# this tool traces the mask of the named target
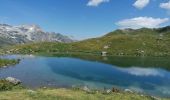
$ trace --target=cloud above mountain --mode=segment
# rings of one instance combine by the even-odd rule
[[[150,1],[151,0],[136,0],[136,2],[132,5],[138,9],[142,9],[148,5]]]
[[[100,5],[102,3],[109,2],[111,0],[90,0],[87,4],[87,6],[92,6],[96,7]]]
[[[169,18],[160,18],[146,17],[135,17],[137,18],[125,19],[120,21],[115,24],[122,28],[131,28],[136,29],[145,27],[148,28],[154,28],[162,26],[160,25],[163,24],[169,21]]]

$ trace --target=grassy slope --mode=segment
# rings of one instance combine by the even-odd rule
[[[16,90],[0,92],[0,100],[155,100],[149,96],[141,96],[136,94],[126,93],[118,93],[104,94],[100,93],[90,94],[80,90],[76,90],[62,89],[40,89],[35,91],[25,90],[27,89],[24,89],[20,90]]]
[[[132,30],[118,30],[110,33],[102,37],[98,38],[90,39],[78,42],[68,44],[62,43],[35,43],[23,45],[19,45],[12,48],[13,49],[10,48],[13,53],[21,53],[25,54],[40,53],[47,53],[68,52],[75,53],[73,52],[88,53],[99,54],[103,51],[107,51],[109,55],[120,56],[166,56],[170,56],[170,31],[168,30],[159,29],[155,30],[151,29],[147,29],[143,28],[144,29]],[[103,48],[106,46],[110,47],[107,49]]]
[[[122,31],[118,30],[110,33],[100,38],[92,39],[80,42],[81,43],[75,43],[75,47],[82,48],[82,50],[90,50],[102,52],[100,51],[106,51],[111,54],[114,55],[122,55],[137,56],[144,55],[151,56],[155,56],[170,55],[170,37],[166,35],[160,37],[160,34],[153,30],[147,29],[139,29],[141,30],[129,31]],[[108,47],[109,45],[109,49],[104,49],[103,47],[107,45]],[[139,52],[141,51],[144,51],[144,53]],[[170,33],[165,33],[168,34]]]

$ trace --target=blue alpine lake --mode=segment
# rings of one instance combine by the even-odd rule
[[[0,78],[13,77],[17,78],[17,79],[21,80],[23,85],[30,88],[36,88],[45,86],[46,87],[62,87],[69,88],[75,86],[87,86],[94,89],[110,89],[113,87],[120,89],[129,89],[137,92],[156,96],[165,97],[170,97],[170,58],[144,58],[122,57],[112,57],[84,56],[62,56],[48,57],[28,55],[12,55],[8,56],[4,56],[0,58],[21,59],[20,63],[14,66],[9,67],[0,69]]]

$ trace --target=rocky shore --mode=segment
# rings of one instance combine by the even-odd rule
[[[111,98],[110,100],[114,99],[112,98],[117,98],[113,100],[123,100],[121,99],[128,100],[133,100],[131,99],[140,100],[162,100],[161,98],[157,98],[157,97],[140,94],[133,91],[129,89],[121,90],[120,90],[116,88],[100,90],[94,90],[87,87],[89,86],[77,87],[73,87],[69,89],[61,88],[58,89],[50,88],[45,87],[41,88],[35,90],[29,89],[24,88],[21,83],[22,83],[20,80],[12,77],[8,77],[4,79],[1,79],[0,82],[0,99],[3,93],[5,93],[11,96],[11,97],[15,95],[10,95],[14,93],[12,92],[18,93],[16,92],[20,93],[25,96],[25,94],[22,94],[21,91],[23,91],[23,93],[28,93],[28,94],[37,96],[37,100],[46,100],[39,96],[46,95],[48,94],[47,90],[55,93],[57,93],[55,94],[50,94],[52,98],[47,100],[53,100],[59,97],[66,98],[69,93],[70,98],[69,98],[65,100],[78,100],[79,99],[74,98],[76,94],[76,93],[82,95],[87,97],[85,98],[91,98],[88,100],[94,100],[90,97],[97,98],[99,99],[93,99],[96,100],[101,100],[97,97],[101,97],[100,96],[105,99],[102,100],[104,100],[107,98]],[[35,100],[35,99],[31,97],[25,97],[25,99],[34,100]],[[4,99],[7,100],[14,100],[12,99],[5,99],[7,98],[3,96]],[[65,93],[63,94],[61,94],[58,92],[61,91]],[[82,97],[80,100],[84,100],[86,99]],[[39,94],[43,92],[47,94]],[[59,100],[64,100],[66,99],[61,99]],[[167,100],[169,99],[164,99]],[[20,100],[19,98],[18,100]],[[21,92],[18,92],[19,91]]]

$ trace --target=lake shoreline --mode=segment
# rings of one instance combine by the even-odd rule
[[[56,59],[60,59],[61,58],[61,59],[64,59],[65,57],[62,56],[58,58],[55,56],[54,57],[50,57],[49,58],[48,57],[46,58],[46,56],[39,55],[38,57],[37,55],[28,55],[26,57],[24,57],[25,55],[22,56],[22,55],[18,55],[19,59],[21,57],[22,60],[21,61],[27,59],[27,62],[29,60],[30,61],[31,60],[31,61],[34,61],[34,59],[41,58],[41,60],[44,59],[43,61],[45,60],[45,61],[48,61],[48,59],[50,58],[50,59],[55,59],[56,58]],[[79,80],[87,80],[85,79],[86,77],[85,78],[82,76],[82,77],[74,77],[74,78],[83,78]],[[116,80],[108,80],[106,82],[108,81],[109,82],[110,81],[114,85],[112,82],[115,82]],[[17,58],[17,55],[12,56],[11,54],[12,58],[15,58],[16,57]],[[127,71],[122,68],[118,70],[124,70],[124,71]],[[56,81],[49,81],[49,83],[51,84],[50,82],[52,82],[52,83]],[[109,76],[106,75],[107,78],[109,78],[110,77],[110,75]],[[59,88],[59,87],[55,87],[51,89]],[[22,68],[23,65],[20,65],[20,68]],[[92,79],[91,81],[94,81],[93,78],[89,78]],[[100,78],[98,78],[97,80],[100,80]],[[139,93],[140,95],[143,95],[143,94]],[[79,87],[75,87],[75,88],[79,88]],[[92,90],[91,88],[88,89]],[[63,73],[60,73],[60,74],[63,74]],[[70,77],[70,75],[67,76]],[[16,77],[16,76],[13,76],[13,77]],[[50,88],[47,86],[47,88]],[[53,67],[54,69],[55,67]],[[151,75],[153,74],[151,73]],[[23,80],[23,78],[21,78]],[[39,88],[37,87],[37,89]],[[82,88],[81,86],[80,88]],[[68,87],[67,89],[69,89]],[[10,58],[10,55],[9,55]],[[104,65],[101,65],[104,66]],[[28,68],[29,68],[29,65]],[[107,69],[107,66],[106,66]],[[26,81],[26,82],[28,82]],[[129,90],[131,90],[129,89]],[[143,92],[145,94],[144,92]],[[101,56],[100,56],[101,57]],[[91,58],[91,57],[90,57]],[[22,59],[23,58],[23,59]],[[67,59],[67,58],[66,58]],[[75,60],[75,59],[74,59]],[[23,62],[22,62],[23,63]],[[29,62],[30,63],[30,62]],[[94,62],[95,63],[95,62]],[[79,67],[80,67],[80,66]],[[62,67],[61,67],[62,68]],[[86,68],[86,67],[85,68]],[[112,68],[112,67],[111,67]],[[114,67],[113,68],[114,68]],[[10,69],[10,68],[9,68]],[[40,69],[41,69],[41,68]],[[88,69],[88,68],[87,68]],[[6,70],[6,69],[5,69]],[[8,70],[8,69],[7,70]],[[18,70],[18,69],[17,69]],[[140,70],[140,69],[139,70]],[[142,69],[143,70],[143,69]],[[14,73],[15,73],[15,72]],[[58,73],[58,72],[57,72]],[[74,74],[74,73],[73,73]],[[105,74],[106,74],[106,73]],[[150,73],[149,73],[150,74]],[[78,74],[77,74],[78,75]],[[82,74],[83,75],[83,74]],[[155,75],[155,74],[154,74]],[[159,74],[158,74],[159,75]],[[86,76],[86,75],[85,75]],[[88,78],[88,77],[87,77]],[[20,78],[19,78],[20,79]],[[95,79],[96,80],[96,79]],[[99,81],[100,82],[100,81]],[[35,82],[36,83],[36,82]],[[88,86],[88,85],[87,85]],[[165,85],[166,86],[166,85]],[[31,88],[30,88],[31,89]],[[128,89],[128,88],[127,88]],[[124,91],[124,90],[123,90]],[[136,92],[135,93],[136,93]]]
[[[6,68],[10,66],[13,66],[19,63],[20,61],[20,59],[15,60],[17,59],[4,59],[0,58],[0,68]]]
[[[61,55],[88,55],[86,56],[91,55],[96,56],[107,57],[138,57],[145,58],[149,57],[158,58],[163,58],[161,57],[165,58],[163,57],[170,58],[170,56],[152,56],[154,55],[150,56],[149,55],[147,56],[148,55],[142,56],[128,55],[120,55],[108,54],[104,56],[101,55],[103,54],[99,53],[85,52],[53,52],[49,53],[45,52],[33,53],[17,53],[13,52],[15,53],[11,53],[7,52],[9,53],[4,53],[0,54],[1,55],[29,55],[44,56],[53,56],[53,57]]]
[[[111,97],[109,98],[115,98],[115,96],[119,98],[120,99],[114,99],[117,100],[121,100],[123,95],[123,98],[128,100],[130,98],[131,98],[130,100],[135,98],[137,99],[138,98],[139,100],[143,100],[145,98],[147,100],[154,100],[152,99],[157,100],[162,98],[158,97],[146,95],[139,93],[134,92],[128,89],[124,90],[120,90],[115,88],[103,90],[95,90],[91,89],[86,86],[82,87],[63,88],[53,88],[45,87],[33,89],[29,88],[26,88],[19,83],[20,84],[16,84],[12,83],[15,81],[12,81],[12,82],[5,79],[1,79],[0,82],[1,86],[0,84],[0,98],[2,98],[2,94],[4,94],[4,93],[8,95],[9,95],[14,92],[16,93],[18,93],[16,92],[21,93],[17,91],[26,91],[28,93],[32,94],[37,95],[37,92],[41,91],[51,91],[55,92],[59,91],[64,90],[66,94],[70,94],[71,98],[74,98],[74,93],[78,93],[85,95],[91,95],[95,97],[95,98],[99,98],[95,95],[100,95],[105,98]],[[13,78],[13,79],[18,80],[18,79]],[[57,96],[62,96],[61,94]],[[6,99],[9,100],[13,100],[11,99]],[[12,98],[15,99],[15,98],[16,97]],[[54,96],[56,95],[51,95]],[[43,92],[39,92],[41,93]],[[71,91],[71,95],[70,93]],[[50,100],[52,100],[51,98]]]

